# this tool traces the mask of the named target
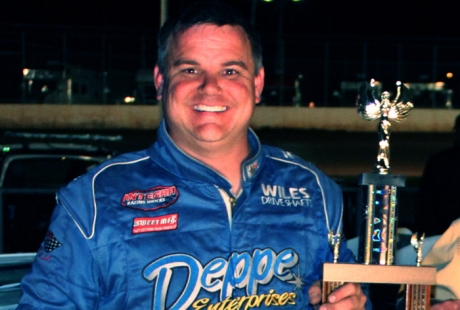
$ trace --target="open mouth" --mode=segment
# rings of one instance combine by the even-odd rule
[[[225,106],[218,106],[200,105],[195,105],[194,108],[195,111],[204,112],[223,112],[227,110],[227,107]]]

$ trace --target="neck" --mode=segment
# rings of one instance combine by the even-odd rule
[[[221,174],[230,182],[232,186],[231,190],[234,195],[238,194],[241,188],[242,177],[241,174],[241,165],[245,158],[246,159],[250,152],[250,147],[248,143],[235,143],[233,147],[221,149],[211,146],[204,149],[196,150],[188,150],[188,154],[209,166]]]

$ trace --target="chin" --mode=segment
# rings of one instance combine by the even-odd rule
[[[217,140],[224,135],[224,131],[222,127],[222,126],[212,123],[213,124],[208,124],[202,125],[197,127],[195,131],[198,136],[203,138],[205,140]]]
[[[204,142],[208,142],[213,143],[211,142],[216,142],[220,141],[223,137],[223,135],[222,134],[212,133],[214,134],[206,133],[201,133],[197,135],[198,140],[200,140]]]

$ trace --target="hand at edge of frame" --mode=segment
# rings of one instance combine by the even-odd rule
[[[336,290],[329,294],[327,298],[327,302],[319,307],[319,310],[345,310],[343,309],[352,310],[360,310],[365,309],[365,305],[367,297],[363,292],[359,283],[346,283]]]

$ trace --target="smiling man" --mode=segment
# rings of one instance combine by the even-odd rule
[[[234,195],[239,193],[241,182],[240,168],[242,162],[250,152],[250,147],[247,141],[248,125],[254,110],[255,104],[259,102],[264,80],[264,69],[256,66],[251,54],[251,44],[243,28],[229,25],[199,24],[184,31],[173,41],[168,42],[170,51],[164,73],[156,66],[154,72],[155,83],[158,90],[158,99],[162,99],[169,134],[178,147],[192,156],[207,163],[229,179]]]
[[[154,69],[154,80],[164,111],[164,118],[158,130],[158,139],[150,148],[138,152],[125,154],[105,163],[71,183],[57,194],[58,201],[48,233],[39,251],[31,273],[24,278],[22,286],[24,292],[19,309],[232,309],[314,309],[319,303],[322,264],[334,260],[327,235],[340,231],[342,226],[342,198],[340,188],[314,166],[290,153],[277,148],[261,145],[249,125],[256,104],[260,101],[264,80],[261,46],[258,34],[230,7],[213,2],[191,6],[178,17],[168,20],[160,31],[158,42],[158,62]],[[359,284],[347,283],[329,295],[328,303],[321,305],[321,309],[364,309],[367,299]],[[351,253],[342,242],[339,262],[354,262]]]

